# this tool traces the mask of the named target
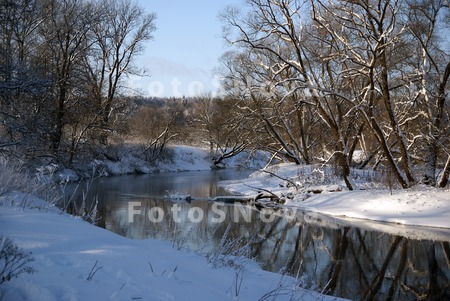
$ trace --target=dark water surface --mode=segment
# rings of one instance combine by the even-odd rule
[[[342,220],[290,208],[275,210],[257,210],[254,206],[217,203],[205,200],[209,197],[225,194],[217,185],[217,181],[248,177],[249,171],[221,170],[217,171],[189,172],[120,176],[97,179],[91,186],[89,194],[98,196],[101,219],[99,225],[111,231],[133,239],[157,238],[171,241],[175,248],[188,248],[205,252],[214,252],[227,241],[233,243],[233,250],[227,250],[233,254],[246,254],[256,259],[264,269],[276,272],[285,272],[298,277],[303,286],[329,294],[356,300],[450,300],[450,230],[422,227],[412,227],[354,220]],[[190,194],[195,198],[191,201],[166,199],[167,195]]]

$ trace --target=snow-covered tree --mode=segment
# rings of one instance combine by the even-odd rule
[[[449,106],[447,98],[450,73],[450,54],[448,50],[448,33],[450,29],[448,1],[437,0],[429,1],[416,0],[407,2],[406,6],[408,10],[404,20],[408,28],[408,34],[410,34],[410,41],[414,46],[413,51],[414,55],[406,62],[414,72],[408,76],[416,79],[411,82],[411,89],[414,93],[413,97],[419,108],[417,115],[421,125],[420,142],[425,143],[423,147],[425,166],[422,182],[432,185],[436,185],[437,171],[440,156],[447,159],[449,151]],[[448,176],[443,172],[438,183],[439,187]]]
[[[426,182],[433,184],[439,155],[448,145],[448,129],[444,125],[448,119],[448,105],[446,101],[448,74],[447,75],[448,53],[443,49],[449,40],[440,43],[438,37],[444,38],[448,25],[445,21],[443,2],[437,0],[431,5],[427,2],[403,0],[371,0],[355,1],[315,0],[308,1],[284,0],[249,0],[246,13],[231,7],[222,14],[225,39],[237,49],[237,54],[228,60],[226,77],[242,95],[255,104],[252,108],[265,128],[279,144],[283,154],[297,162],[324,161],[335,160],[349,189],[353,187],[349,176],[352,156],[357,147],[363,148],[368,142],[376,146],[368,155],[370,159],[378,152],[397,181],[404,189],[418,182],[414,172],[415,162],[421,165],[420,158],[426,157]],[[303,132],[298,136],[290,125],[296,118],[291,113],[306,106],[319,118],[323,136],[319,138],[325,154],[321,155],[303,140],[309,136]],[[241,105],[240,109],[249,110],[250,105]],[[312,160],[306,160],[308,152],[312,154]],[[294,105],[287,105],[291,100]]]
[[[344,89],[338,70],[332,70],[331,63],[319,65],[316,60],[324,61],[322,55],[327,55],[328,45],[323,36],[312,24],[312,20],[304,15],[307,5],[298,1],[256,1],[248,1],[252,13],[244,16],[234,9],[229,9],[222,15],[226,26],[226,39],[254,56],[250,63],[257,66],[255,71],[243,73],[244,78],[254,77],[246,83],[249,88],[251,98],[262,103],[258,112],[268,131],[281,146],[282,151],[297,163],[305,162],[310,163],[310,151],[302,111],[306,105],[314,109],[313,113],[320,117],[322,126],[327,127],[333,142],[326,151],[327,157],[320,160],[335,159],[348,188],[352,190],[353,186],[349,178],[350,172],[350,163],[349,150],[355,145],[356,133],[361,126],[357,124],[357,119],[349,117],[354,113],[345,111],[346,103],[336,90],[340,88]],[[299,135],[295,135],[290,125],[294,119],[298,119]],[[271,116],[261,109],[271,108]]]

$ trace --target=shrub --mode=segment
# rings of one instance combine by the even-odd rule
[[[31,274],[37,271],[34,268],[28,265],[31,262],[35,260],[31,256],[31,252],[26,252],[18,247],[13,241],[12,239],[0,236],[0,285],[5,282],[17,277],[22,274]]]

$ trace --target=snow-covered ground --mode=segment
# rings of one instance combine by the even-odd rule
[[[358,189],[353,191],[348,191],[342,183],[328,171],[320,167],[300,166],[293,164],[281,164],[270,168],[268,172],[259,171],[254,173],[247,179],[223,183],[224,187],[233,193],[247,195],[255,195],[263,189],[273,192],[286,200],[285,206],[297,207],[309,211],[323,213],[337,217],[370,220],[393,223],[404,225],[415,225],[433,227],[450,228],[450,190],[433,188],[426,186],[417,186],[410,189],[382,189],[374,183],[367,180],[367,177],[356,181]]]
[[[35,260],[28,265],[38,271],[32,274],[24,274],[0,285],[1,300],[7,301],[34,300],[56,301],[71,300],[256,300],[272,296],[271,300],[337,300],[337,298],[322,295],[301,289],[295,278],[261,270],[256,263],[248,260],[238,261],[241,267],[227,267],[215,268],[204,256],[191,251],[174,249],[170,243],[151,239],[145,240],[131,240],[94,226],[77,218],[62,213],[57,209],[40,200],[21,194],[11,194],[0,198],[0,235],[9,237],[24,251],[31,252]]]

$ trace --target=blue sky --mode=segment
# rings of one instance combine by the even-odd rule
[[[157,16],[156,25],[158,29],[154,33],[154,40],[148,43],[144,54],[137,59],[137,66],[147,68],[151,76],[142,78],[132,77],[129,83],[134,87],[140,89],[146,96],[193,96],[200,93],[215,92],[218,85],[213,76],[213,69],[219,65],[218,59],[226,50],[225,44],[221,36],[222,25],[218,19],[219,12],[228,5],[240,5],[242,0],[222,0],[218,1],[206,0],[192,0],[188,1],[178,0],[172,1],[150,0],[138,0],[139,4],[143,6],[147,12],[155,12]]]

